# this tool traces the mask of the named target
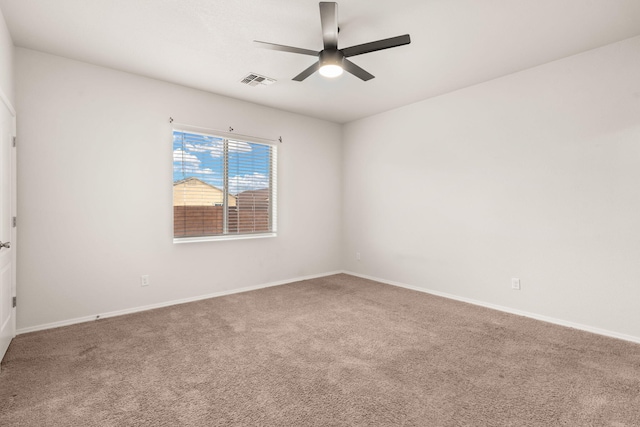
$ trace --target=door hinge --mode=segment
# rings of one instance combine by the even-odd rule
[[[17,227],[17,217],[14,216],[12,219],[12,225],[14,228]]]
[[[12,143],[13,147],[16,147],[16,138],[14,135],[12,138]]]
[[[14,307],[15,308],[17,304],[17,298],[15,295],[12,300],[12,307]]]

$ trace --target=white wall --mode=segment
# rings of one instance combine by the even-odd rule
[[[18,256],[18,328],[22,330],[61,321],[341,269],[640,338],[640,220],[640,79],[640,37],[629,40],[345,125],[343,129],[338,125],[174,85],[19,48],[15,50],[18,129],[20,241]],[[171,243],[171,153],[169,115],[182,122],[225,130],[230,125],[239,133],[284,137],[279,156],[279,238],[177,245]],[[2,59],[0,82],[12,91],[11,69]],[[522,278],[522,291],[510,291],[510,277]],[[152,286],[140,288],[139,275],[150,274]],[[362,261],[355,261],[355,251],[362,252]],[[11,46],[1,35],[0,46]]]
[[[341,269],[340,226],[341,163],[340,158],[341,129],[339,125],[41,53],[16,48],[16,89],[18,101],[18,182],[20,242],[18,256],[18,330],[75,318],[333,271]],[[232,125],[237,133],[275,138],[281,135],[284,141],[279,147],[279,236],[275,238],[173,245],[172,238],[172,145],[170,115],[178,122],[223,130]],[[150,275],[151,286],[143,288],[139,285],[142,273]]]
[[[14,49],[13,43],[1,11],[0,12],[0,89],[7,98],[15,108],[13,75]]]
[[[640,339],[640,96],[640,36],[622,42],[371,117],[344,126],[343,192],[344,265],[349,271],[612,332]],[[522,291],[510,291],[510,278],[521,278]],[[363,256],[359,263],[354,256],[358,250]]]

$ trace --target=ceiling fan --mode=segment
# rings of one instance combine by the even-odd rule
[[[411,43],[409,34],[357,45],[342,49],[338,49],[338,22],[337,11],[338,5],[334,2],[320,2],[319,4],[324,50],[317,51],[253,40],[255,43],[264,48],[319,57],[318,61],[293,78],[294,81],[302,81],[318,70],[324,77],[338,77],[345,70],[364,81],[374,78],[374,76],[346,58],[354,56],[404,45]]]

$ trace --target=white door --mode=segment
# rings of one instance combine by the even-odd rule
[[[3,358],[16,330],[14,299],[15,295],[15,279],[16,229],[12,220],[15,215],[16,198],[15,193],[16,186],[15,149],[13,145],[13,138],[15,134],[15,112],[0,90],[0,247],[0,360]]]

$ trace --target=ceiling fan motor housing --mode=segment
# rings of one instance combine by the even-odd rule
[[[319,62],[321,67],[327,65],[336,65],[342,68],[343,66],[343,62],[344,56],[342,52],[338,50],[322,50],[319,55]]]

